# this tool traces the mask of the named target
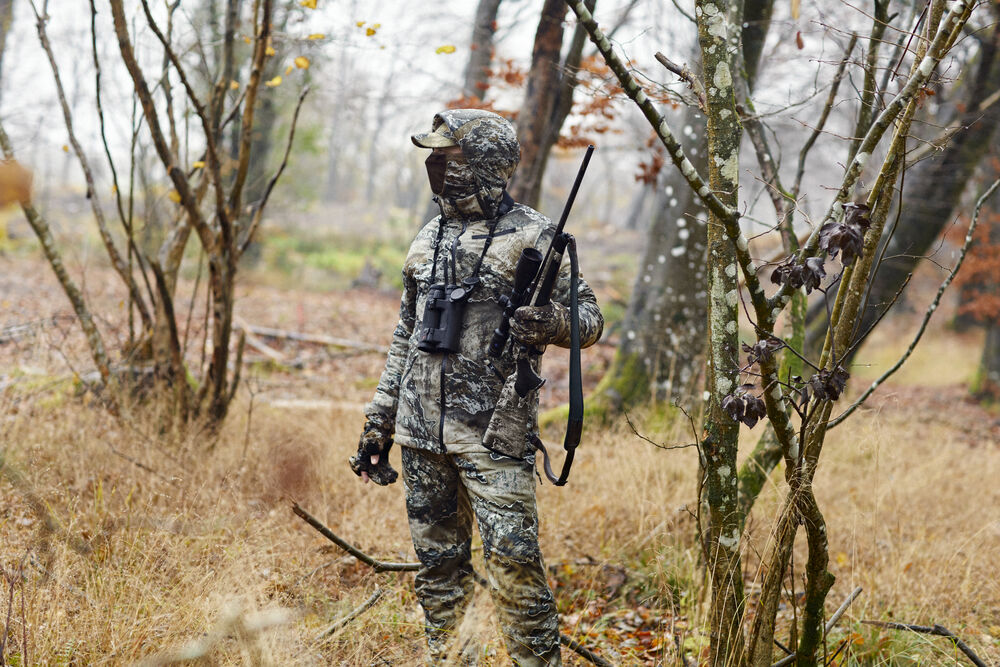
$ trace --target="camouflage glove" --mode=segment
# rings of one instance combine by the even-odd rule
[[[388,455],[392,445],[391,428],[384,420],[374,416],[370,416],[364,427],[359,443],[357,454],[349,459],[350,468],[359,477],[365,472],[371,480],[379,485],[385,486],[393,483],[397,480],[398,474],[389,463]],[[371,457],[376,455],[380,456],[377,464],[371,464]]]
[[[517,309],[511,319],[510,331],[515,338],[526,345],[537,346],[553,344],[563,347],[568,347],[570,343],[570,312],[568,308],[556,302],[551,302],[543,306],[524,306]]]

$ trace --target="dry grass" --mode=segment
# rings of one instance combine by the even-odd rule
[[[23,584],[16,586],[11,650],[20,652],[19,595],[24,594],[30,659],[33,664],[126,664],[213,633],[229,616],[253,626],[262,610],[289,609],[287,622],[241,640],[237,621],[211,649],[212,660],[221,664],[417,664],[422,654],[420,621],[409,575],[378,575],[344,557],[289,513],[287,500],[293,498],[364,549],[387,558],[412,559],[400,487],[363,488],[344,463],[361,421],[359,412],[284,411],[256,405],[248,442],[244,442],[247,412],[238,410],[215,442],[202,437],[179,442],[151,433],[147,424],[124,425],[68,396],[57,403],[26,399],[8,411],[4,429],[8,475],[1,489],[2,566],[11,573],[28,557]],[[833,432],[818,485],[829,524],[836,585],[831,605],[857,584],[866,589],[849,616],[942,624],[962,635],[986,657],[1000,654],[986,633],[1000,624],[1000,587],[995,576],[996,554],[1000,552],[1000,452],[995,443],[973,443],[953,429],[920,419],[920,409],[887,406]],[[564,614],[564,630],[589,630],[626,662],[650,655],[610,620],[626,619],[630,608],[644,607],[668,618],[687,631],[689,647],[699,645],[694,631],[703,617],[692,541],[693,519],[679,507],[694,500],[693,451],[659,451],[622,430],[590,433],[568,489],[540,488],[543,545]],[[884,660],[864,664],[908,664],[902,657],[917,650],[928,664],[956,664],[940,638],[898,638],[881,646]],[[378,605],[329,641],[313,641],[321,629],[365,600],[378,585],[388,591]],[[763,497],[751,529],[757,549],[765,537],[778,496],[774,489]],[[617,600],[607,600],[603,564],[620,564],[630,571]],[[843,627],[858,632],[856,653],[877,650],[882,635],[848,623]],[[500,654],[484,600],[478,617],[489,650]],[[52,513],[57,531],[46,530],[40,512]],[[118,455],[112,448],[157,471],[151,474]]]
[[[165,436],[137,409],[127,421],[116,421],[65,382],[53,382],[68,360],[85,366],[86,358],[65,338],[19,342],[11,361],[13,383],[0,392],[0,566],[9,578],[0,591],[0,628],[4,628],[11,591],[13,602],[5,657],[11,665],[32,664],[156,664],[201,644],[214,664],[416,665],[424,657],[420,615],[409,574],[376,574],[341,553],[288,511],[291,498],[371,554],[394,560],[413,560],[400,484],[386,489],[362,486],[345,465],[362,424],[361,403],[369,393],[380,362],[369,358],[332,358],[320,373],[288,374],[251,371],[254,407],[248,427],[249,394],[243,392],[218,438]],[[963,401],[965,374],[979,352],[975,342],[935,328],[899,383],[879,391],[866,409],[830,434],[817,486],[831,541],[831,569],[838,579],[830,598],[831,611],[856,584],[865,589],[829,642],[850,639],[850,665],[965,665],[943,639],[877,630],[857,623],[862,618],[944,625],[959,634],[987,660],[1000,660],[1000,585],[995,572],[1000,546],[1000,452],[997,417]],[[588,428],[568,488],[539,487],[542,543],[562,614],[562,628],[621,664],[675,664],[674,639],[693,656],[703,648],[706,611],[695,543],[696,453],[690,449],[664,451],[642,442],[621,423],[604,430]],[[371,340],[389,333],[364,329],[372,319],[391,321],[396,296],[374,294],[363,308],[338,295],[278,294],[263,286],[250,286],[248,320]],[[777,473],[755,510],[746,547],[748,586],[759,580],[756,554],[764,549],[783,485]],[[470,623],[484,644],[485,664],[506,664],[485,594],[480,591]],[[317,634],[366,600],[378,586],[386,592],[378,604],[334,636],[317,642]],[[905,325],[874,341],[865,358],[888,364],[906,343]],[[689,442],[686,429],[659,432],[635,419],[646,435],[663,442]],[[26,314],[41,291],[35,286],[23,294],[5,291]],[[300,409],[282,399],[325,398],[323,409]],[[804,544],[796,550],[796,589],[800,591]],[[103,298],[97,277],[90,278],[90,290]],[[762,426],[745,435],[748,450]],[[568,664],[584,664],[565,651]]]

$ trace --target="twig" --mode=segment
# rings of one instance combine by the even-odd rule
[[[638,432],[630,418],[627,410],[623,410],[627,423],[634,434],[641,439],[661,449],[670,450],[697,447],[698,442],[680,445],[663,445],[654,441]]]
[[[972,663],[978,667],[989,667],[973,650],[952,632],[942,626],[936,624],[931,627],[902,623],[866,620],[862,620],[861,623],[894,630],[906,630],[918,633],[946,637],[952,640],[956,647],[964,653],[969,658]]]
[[[315,641],[320,641],[333,635],[345,627],[351,622],[376,604],[383,595],[385,591],[381,588],[376,588],[372,595],[360,605],[345,616],[336,621],[316,637]]]
[[[850,605],[860,594],[863,590],[861,586],[857,586],[848,597],[831,617],[826,624],[825,629],[825,633],[829,633],[835,626]]]
[[[690,69],[687,65],[679,65],[670,60],[661,52],[657,52],[654,57],[659,62],[670,71],[674,73],[688,84],[697,97],[700,109],[707,112],[707,103],[704,85]]]
[[[793,200],[798,198],[805,171],[806,159],[812,147],[822,132],[826,122],[835,103],[839,86],[845,74],[845,70],[858,38],[857,33],[852,33],[851,39],[840,63],[831,85],[830,91],[819,120],[810,136],[800,150],[796,175],[792,190]]]
[[[613,50],[611,44],[598,26],[591,13],[581,0],[567,0],[570,7],[584,26],[606,62],[615,74],[627,95],[637,104],[665,147],[671,160],[680,171],[691,188],[703,202],[705,206],[721,219],[737,219],[739,214],[727,206],[709,189],[708,185],[689,160],[682,146],[665,120]]]
[[[965,259],[972,240],[973,233],[977,225],[981,208],[984,203],[1000,186],[999,178],[979,197],[958,259],[954,267],[942,283],[933,301],[928,307],[912,342],[899,360],[869,386],[867,390],[839,416],[829,422],[827,426],[828,431],[838,425],[866,401],[877,388],[899,369],[912,353],[925,332],[931,317],[936,310],[944,293],[950,285]]]
[[[416,571],[421,567],[420,563],[397,563],[381,561],[370,556],[338,536],[325,525],[293,501],[292,511],[325,537],[333,542],[359,560],[370,566],[377,572],[394,571]]]
[[[854,600],[859,596],[862,591],[862,587],[858,586],[852,592],[827,622],[824,627],[824,635],[828,633],[832,630]],[[793,653],[770,665],[773,667],[781,667],[792,663],[797,657],[797,653]]]
[[[245,234],[243,241],[239,246],[239,254],[244,253],[251,242],[260,223],[264,209],[277,182],[280,178],[287,165],[292,148],[296,130],[299,114],[304,101],[310,90],[310,86],[305,86],[299,95],[292,119],[284,155],[281,164],[268,183],[260,200],[255,206],[254,214]]]
[[[45,26],[48,17],[39,13],[32,1],[31,5],[36,17],[36,29],[40,43],[49,61],[69,141],[82,169],[87,187],[87,194],[101,239],[113,268],[119,274],[139,312],[145,327],[152,327],[152,319],[149,309],[127,264],[118,250],[110,233],[97,191],[94,176],[89,162],[78,139],[73,125],[72,112],[66,98],[62,81]]]
[[[560,633],[560,643],[592,663],[601,667],[613,667],[612,663],[597,655],[587,648],[567,635]]]

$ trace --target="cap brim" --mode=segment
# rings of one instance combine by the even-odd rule
[[[454,141],[436,132],[429,132],[411,136],[411,140],[416,146],[426,148],[443,148],[457,145]]]

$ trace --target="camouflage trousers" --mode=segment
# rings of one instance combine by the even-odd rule
[[[422,566],[415,577],[416,594],[424,611],[431,665],[454,664],[456,655],[466,656],[461,661],[474,664],[475,645],[462,647],[458,629],[472,597],[475,582],[470,553],[473,518],[477,521],[483,547],[487,577],[508,653],[516,666],[528,667],[560,665],[558,619],[553,595],[547,583],[539,547],[533,460],[519,460],[487,452],[442,454],[401,446],[403,475],[409,523],[415,551]]]

